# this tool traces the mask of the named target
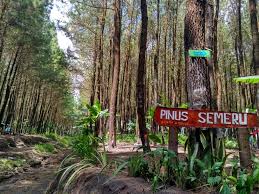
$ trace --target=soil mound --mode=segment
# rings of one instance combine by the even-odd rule
[[[33,135],[14,135],[16,136],[8,135],[0,135],[0,151],[7,151],[11,146],[12,148],[19,147],[23,147],[26,145],[30,146],[41,143],[46,143],[50,141],[50,140],[44,137]]]
[[[47,193],[50,194],[56,194],[66,192],[64,193],[73,194],[98,193],[99,194],[153,194],[150,184],[145,181],[144,179],[140,178],[124,176],[117,176],[111,179],[109,175],[100,174],[100,169],[96,168],[88,168],[78,177],[68,190],[64,191],[57,191],[57,186],[58,180],[56,179],[51,185]],[[157,192],[159,194],[186,194],[191,192],[182,191],[176,188],[172,188]]]
[[[4,151],[8,149],[9,147],[8,141],[4,138],[0,137],[0,151]]]
[[[20,139],[27,145],[32,145],[42,143],[46,143],[50,141],[46,138],[40,136],[32,135],[23,135],[19,137],[21,138]]]

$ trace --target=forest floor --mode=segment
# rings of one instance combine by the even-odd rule
[[[47,189],[49,184],[54,180],[60,164],[63,159],[70,151],[57,145],[57,143],[46,139],[39,136],[26,136],[22,138],[26,143],[20,141],[20,139],[15,141],[18,145],[14,147],[10,147],[0,151],[0,159],[6,159],[16,161],[14,160],[18,158],[22,158],[26,160],[24,164],[0,173],[0,194],[41,194],[45,193]],[[47,142],[54,145],[56,149],[54,153],[40,153],[35,151],[34,144],[42,142]],[[4,137],[6,139],[13,137]],[[2,137],[0,135],[0,142]]]
[[[117,142],[117,147],[115,148],[109,153],[110,157],[114,158],[119,157],[122,159],[126,159],[135,154],[138,152],[138,147],[142,146],[140,145],[133,144],[122,142],[118,143]],[[239,153],[238,149],[226,149],[226,153],[229,154],[228,159],[229,160],[235,157],[239,157]],[[185,158],[186,154],[185,149],[184,151],[184,146],[180,145],[178,145],[178,157],[183,158],[181,159]],[[167,145],[163,146],[160,145],[156,146],[152,146],[151,144],[151,149],[153,150],[159,147],[163,147],[167,148]],[[255,150],[254,148],[252,151],[258,158],[259,156],[259,149]],[[140,151],[141,153],[141,150]]]
[[[55,180],[58,169],[61,162],[71,151],[66,148],[62,148],[55,142],[39,136],[26,136],[14,140],[16,146],[11,147],[9,146],[4,149],[3,139],[7,139],[10,145],[14,142],[9,139],[13,137],[0,137],[0,158],[14,159],[15,158],[22,158],[26,159],[26,163],[16,168],[10,173],[5,174],[0,171],[0,194],[41,194],[45,193],[51,183]],[[150,183],[148,183],[141,178],[128,177],[127,173],[123,173],[118,176],[113,178],[108,184],[102,184],[110,177],[106,177],[99,174],[98,168],[92,168],[86,170],[82,177],[78,179],[76,186],[71,191],[71,193],[75,193],[79,192],[86,193],[93,192],[98,193],[98,191],[108,193],[152,193]],[[110,160],[117,159],[127,160],[131,156],[137,153],[139,145],[133,145],[135,144],[120,142],[122,143],[118,143],[117,147],[110,152],[108,154]],[[34,145],[40,142],[53,144],[57,148],[55,152],[50,154],[36,152]],[[160,193],[192,193],[180,190],[178,188],[173,187],[163,191]],[[184,158],[186,154],[183,147],[179,146],[178,151],[178,155],[180,158]],[[230,158],[238,155],[238,150],[227,150],[227,153],[231,153]],[[162,146],[152,146],[152,149],[154,149]],[[199,193],[207,193],[203,191],[199,191]],[[257,155],[259,156],[259,152],[257,151]],[[96,181],[100,182],[98,185]]]
[[[100,173],[102,169],[93,167],[85,169],[83,173],[78,177],[73,185],[66,193],[94,193],[117,194],[124,194],[128,193],[141,194],[143,193],[148,194],[152,194],[151,183],[146,181],[142,178],[138,177],[129,177],[127,172],[125,171],[120,172],[117,176],[113,177],[112,174],[115,170],[112,166],[104,173]],[[131,156],[137,154],[137,152],[141,152],[141,150],[137,151],[140,145],[123,142],[118,143],[116,148],[113,149],[108,152],[108,156],[110,161],[123,160],[127,160]],[[201,194],[214,193],[207,186],[200,188],[194,192],[192,190],[186,191],[180,189],[173,186],[172,187],[156,192],[159,194],[178,194],[197,193]],[[227,162],[227,166],[230,165],[230,159],[238,155],[238,150],[232,150],[228,149],[226,153],[231,153]],[[186,155],[183,146],[178,146],[178,158],[179,156],[183,161]],[[159,145],[157,146],[151,146],[152,150],[158,147],[163,147]],[[259,152],[256,153],[259,154]]]

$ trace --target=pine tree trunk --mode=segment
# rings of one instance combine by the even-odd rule
[[[137,101],[137,106],[138,122],[140,134],[141,142],[142,140],[143,151],[145,152],[150,150],[148,139],[148,133],[146,128],[145,115],[145,75],[146,63],[147,33],[148,18],[147,11],[147,7],[146,0],[141,0],[141,12],[142,20],[141,29],[140,42],[139,44],[140,46],[137,73],[136,93]]]
[[[251,29],[252,33],[253,51],[253,59],[255,74],[258,75],[259,75],[259,35],[258,28],[257,13],[256,0],[249,0],[249,9],[250,13]],[[256,89],[256,102],[257,112],[259,116],[259,84],[257,84]]]
[[[114,61],[113,59],[114,65],[113,63],[114,68],[113,75],[112,87],[110,100],[109,113],[110,114],[109,119],[109,147],[110,149],[115,146],[116,146],[116,106],[118,91],[119,76],[120,70],[120,48],[121,28],[121,4],[120,0],[115,0],[114,5],[115,14],[114,15],[114,25],[113,46],[113,53]]]
[[[188,102],[190,103],[190,107],[196,109],[211,109],[211,97],[210,82],[208,61],[206,58],[202,58],[196,57],[197,58],[192,58],[188,56],[188,50],[193,49],[204,49],[208,46],[206,35],[206,27],[208,27],[205,22],[206,10],[207,4],[206,6],[207,1],[191,0],[187,0],[187,12],[185,18],[184,40],[185,52],[185,56],[187,75],[187,82]],[[195,144],[199,146],[197,157],[200,158],[203,153],[203,147],[201,146],[200,139],[201,129],[197,128],[190,129],[189,138],[189,148],[188,152],[193,153]],[[211,145],[211,150],[213,150],[212,139],[206,138],[209,143],[207,144]],[[204,130],[203,133],[208,137],[209,137],[209,130]]]
[[[240,163],[243,168],[248,168],[251,164],[251,155],[249,141],[249,130],[247,129],[238,129],[238,139],[239,149]],[[242,30],[241,11],[241,0],[237,0],[237,27],[238,29],[236,42],[237,42],[237,50],[236,56],[237,54],[237,61],[240,63],[237,63],[238,76],[242,76],[242,71],[244,67],[244,58],[243,47]],[[244,87],[242,87],[239,83],[239,88],[241,96],[241,106],[239,111],[244,110],[246,106],[245,91]]]

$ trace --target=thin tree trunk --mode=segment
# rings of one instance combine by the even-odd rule
[[[93,61],[93,69],[92,84],[91,92],[90,101],[90,105],[93,105],[94,104],[95,96],[95,92],[96,84],[95,79],[97,71],[98,66],[97,65],[97,50],[98,46],[97,43],[98,45],[97,41],[98,43],[97,38],[97,34],[95,34],[94,37],[95,41],[94,42],[94,46]]]
[[[243,168],[248,168],[251,164],[251,155],[249,141],[249,130],[247,129],[239,129],[238,132],[239,153],[240,159],[240,163]],[[238,76],[241,76],[242,69],[244,68],[244,60],[243,55],[244,57],[243,48],[242,30],[241,11],[241,0],[237,0],[237,24],[238,29],[237,36],[237,58],[239,58],[239,62],[237,66],[238,74]],[[246,107],[245,94],[245,89],[239,83],[239,87],[241,95],[241,104],[240,111]]]
[[[143,149],[144,153],[150,150],[148,139],[148,134],[146,126],[145,117],[145,76],[146,62],[147,34],[148,18],[147,11],[147,7],[146,0],[141,0],[141,10],[142,22],[141,27],[139,54],[138,64],[137,73],[136,94],[137,98],[137,106],[138,122],[140,133],[140,138],[142,142]]]
[[[160,46],[160,0],[157,0],[157,13],[156,18],[157,22],[156,27],[155,40],[156,38],[156,49],[154,57],[154,104],[157,104],[159,101],[159,97],[158,92],[159,94],[158,87],[158,80],[159,70],[158,68],[159,64]]]
[[[116,107],[118,91],[119,76],[120,70],[120,49],[121,29],[121,4],[120,0],[115,0],[114,5],[114,12],[115,10],[114,17],[114,25],[113,46],[113,52],[114,62],[113,67],[114,65],[113,78],[112,85],[110,102],[109,111],[110,114],[109,119],[109,148],[116,146]]]

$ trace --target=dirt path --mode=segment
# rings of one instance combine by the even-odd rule
[[[28,171],[17,175],[11,178],[0,183],[0,193],[3,194],[41,194],[45,193],[47,189],[50,182],[54,180],[56,173],[59,167],[59,165],[62,160],[67,154],[66,150],[65,152],[60,152],[51,156],[46,160],[42,162],[42,166],[38,168],[29,168]]]

